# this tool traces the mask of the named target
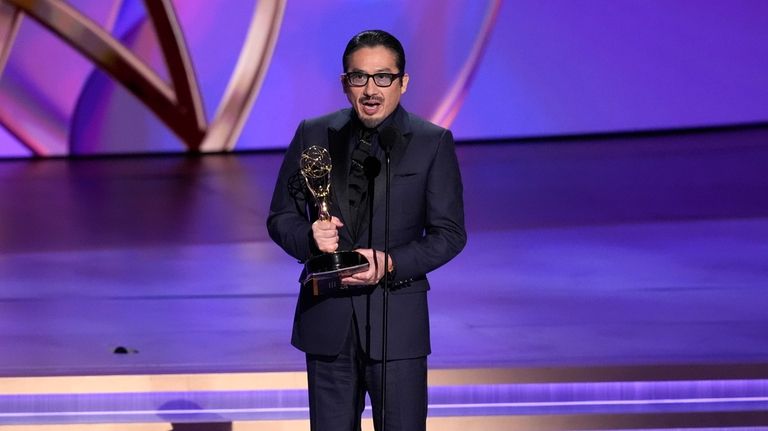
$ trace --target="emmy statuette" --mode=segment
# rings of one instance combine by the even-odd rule
[[[305,262],[305,277],[302,281],[303,285],[311,286],[314,296],[339,292],[347,287],[341,284],[341,279],[349,275],[367,270],[369,266],[367,259],[359,253],[354,251],[337,251],[312,257]],[[312,146],[302,152],[300,162],[300,169],[309,190],[313,196],[318,209],[318,219],[324,221],[332,220],[329,209],[330,186],[332,165],[330,155],[324,147]]]

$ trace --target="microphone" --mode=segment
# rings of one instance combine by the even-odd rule
[[[393,147],[400,142],[402,138],[402,134],[396,127],[392,126],[386,126],[381,130],[379,137],[379,145],[385,153],[388,156]]]
[[[366,177],[369,182],[378,176],[381,170],[381,162],[377,158],[372,156],[369,156],[364,159],[363,164],[363,170]]]

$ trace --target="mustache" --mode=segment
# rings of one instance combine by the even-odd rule
[[[376,96],[371,96],[369,97],[361,97],[359,100],[360,103],[372,102],[376,102],[382,104],[384,101],[384,99],[380,97]]]

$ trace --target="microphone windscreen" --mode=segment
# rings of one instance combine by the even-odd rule
[[[370,180],[377,177],[381,170],[381,162],[377,158],[372,156],[369,156],[364,159],[363,163],[363,167],[366,178]]]
[[[391,126],[387,126],[380,132],[379,139],[379,144],[383,151],[387,154],[391,151],[394,146],[399,143],[402,138],[402,133],[395,127]]]

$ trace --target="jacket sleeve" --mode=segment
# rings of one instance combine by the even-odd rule
[[[277,244],[291,256],[302,262],[314,255],[319,253],[312,235],[309,211],[313,207],[311,197],[305,186],[300,171],[300,158],[303,148],[303,131],[306,123],[301,122],[288,148],[281,165],[271,201],[267,224],[268,232],[273,241]]]
[[[464,222],[463,189],[453,136],[449,130],[444,130],[441,134],[432,159],[429,164],[424,195],[424,228],[421,236],[407,243],[393,248],[391,253],[395,266],[394,282],[403,281],[422,276],[446,263],[458,254],[466,244],[466,234]]]

